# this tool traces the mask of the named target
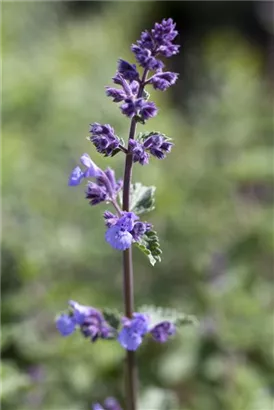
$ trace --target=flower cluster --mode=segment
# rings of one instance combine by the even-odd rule
[[[122,410],[121,406],[120,405],[115,398],[111,397],[108,397],[104,402],[102,407],[99,403],[97,403],[93,404],[92,409],[93,410]]]
[[[171,322],[166,320],[152,325],[149,315],[145,313],[133,313],[133,318],[122,317],[121,322],[122,327],[119,332],[108,324],[102,313],[93,307],[81,305],[74,301],[69,301],[69,305],[72,310],[68,313],[62,313],[56,320],[56,326],[62,336],[70,336],[76,329],[78,327],[84,336],[94,342],[99,338],[104,339],[112,339],[117,338],[118,341],[123,348],[130,351],[134,351],[142,344],[145,335],[150,334],[155,341],[162,343],[166,342],[170,336],[174,335],[176,331],[175,325]]]
[[[88,338],[94,343],[98,338],[107,339],[113,338],[114,334],[114,330],[108,325],[103,316],[101,312],[92,307],[80,305],[80,304],[74,301],[69,301],[69,305],[72,310],[68,313],[62,313],[56,320],[56,326],[62,336],[68,336],[72,334],[76,329],[78,327],[84,336]]]
[[[118,336],[118,340],[121,345],[127,350],[135,351],[139,346],[142,342],[145,335],[150,333],[154,340],[158,342],[163,343],[167,341],[168,337],[174,335],[176,331],[175,325],[171,322],[167,321],[163,321],[156,324],[150,324],[150,319],[147,314],[139,313],[134,313],[132,319],[124,318],[122,319],[123,327],[121,331]]]
[[[91,135],[89,139],[95,146],[98,152],[108,156],[112,155],[114,151],[118,149],[120,143],[119,138],[115,135],[114,130],[109,124],[102,125],[98,123],[90,124],[90,131]]]
[[[157,113],[157,109],[155,103],[146,101],[148,100],[141,95],[140,96],[140,82],[139,75],[136,70],[136,66],[129,63],[121,59],[118,62],[117,72],[113,78],[113,82],[118,85],[122,87],[121,89],[110,87],[106,87],[106,95],[112,98],[114,102],[123,102],[120,107],[122,113],[131,119],[134,116],[139,116],[140,121],[144,122],[150,118],[154,117]],[[132,80],[133,76],[133,72],[137,73],[139,81]],[[133,68],[130,71],[129,67]]]
[[[86,188],[86,197],[89,201],[91,205],[95,205],[101,202],[106,201],[111,202],[115,201],[118,193],[122,187],[122,180],[116,181],[114,171],[110,168],[108,168],[103,172],[91,159],[88,154],[83,154],[80,159],[80,162],[84,165],[85,169],[84,171],[78,166],[74,168],[69,178],[68,184],[71,186],[79,185],[84,178],[95,178],[96,182],[88,181]]]
[[[137,44],[133,44],[131,48],[137,61],[145,70],[141,79],[135,64],[132,64],[122,59],[118,60],[117,72],[113,78],[114,83],[121,86],[121,89],[110,87],[106,87],[106,95],[112,98],[114,102],[123,102],[120,107],[123,114],[130,118],[135,117],[143,123],[147,120],[157,115],[157,108],[154,102],[147,101],[148,95],[144,93],[144,85],[151,84],[157,90],[165,91],[169,87],[175,83],[178,77],[178,73],[168,72],[163,72],[164,64],[158,57],[170,57],[178,53],[180,47],[172,43],[178,33],[175,29],[175,24],[172,19],[162,20],[162,23],[156,23],[151,32],[146,31],[141,34],[141,39],[137,41]],[[148,79],[146,78],[149,71],[156,71],[156,73]]]
[[[129,150],[133,155],[133,161],[138,162],[142,165],[148,164],[149,160],[149,156],[152,155],[159,159],[163,159],[167,156],[165,155],[170,152],[173,145],[173,143],[169,141],[166,137],[161,134],[157,133],[150,133],[148,137],[142,141],[143,140],[129,140]]]
[[[178,53],[179,51],[179,45],[174,45],[172,42],[178,33],[175,29],[176,25],[171,18],[164,20],[160,23],[156,23],[154,27],[151,31],[145,31],[141,33],[141,38],[136,42],[138,43],[132,45],[131,49],[135,55],[136,59],[141,66],[147,70],[160,70],[164,67],[164,63],[160,60],[156,58],[157,56],[170,57]]]
[[[106,241],[114,248],[120,250],[124,250],[129,248],[132,244],[132,242],[138,242],[145,233],[152,228],[150,224],[139,221],[139,217],[132,212],[122,212],[120,216],[115,215],[108,211],[103,214],[108,228],[105,235]]]

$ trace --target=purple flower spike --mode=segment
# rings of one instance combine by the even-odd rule
[[[168,321],[163,321],[155,326],[150,332],[154,340],[158,342],[163,343],[167,341],[169,337],[175,334],[176,330],[175,325],[172,323]]]
[[[144,335],[147,333],[149,324],[149,319],[147,315],[139,313],[133,313],[133,319],[124,318],[124,325],[118,336],[118,340],[122,347],[126,349],[126,350],[135,351],[139,346],[142,343]]]
[[[118,72],[123,75],[123,78],[131,82],[139,79],[139,75],[137,69],[136,70],[136,65],[128,63],[128,62],[122,59],[119,59],[118,62]]]
[[[118,148],[120,142],[117,136],[115,135],[114,130],[109,124],[102,125],[97,123],[93,123],[95,124],[91,124],[90,132],[91,134],[90,140],[95,146],[98,152],[99,152],[108,156],[112,155],[114,150]]]
[[[142,165],[148,164],[149,162],[149,154],[146,152],[143,144],[135,140],[130,140],[129,143],[129,150],[133,155],[133,160],[134,162],[138,162]]]
[[[149,79],[148,83],[153,85],[154,89],[158,89],[162,91],[164,91],[169,87],[172,85],[174,85],[178,77],[178,75],[177,73],[169,72],[159,72],[161,73],[157,73]]]
[[[163,68],[164,64],[160,60],[156,58],[159,54],[165,57],[170,57],[178,53],[179,49],[179,45],[174,45],[172,42],[178,33],[175,29],[176,24],[170,19],[164,20],[160,23],[156,23],[154,27],[151,32],[147,31],[143,32],[140,39],[137,43],[132,45],[131,49],[135,55],[136,59],[140,65],[144,68],[148,70],[159,70]]]
[[[72,317],[66,314],[61,314],[56,320],[56,326],[58,330],[62,336],[68,336],[72,334],[75,330],[75,323]]]

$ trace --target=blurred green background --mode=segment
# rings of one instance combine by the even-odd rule
[[[123,400],[123,350],[115,343],[99,342],[93,345],[76,334],[67,339],[61,338],[54,326],[55,315],[66,308],[69,299],[99,307],[113,307],[122,310],[121,254],[105,244],[102,216],[104,205],[91,208],[84,198],[84,187],[69,188],[66,179],[82,153],[87,152],[100,167],[112,166],[120,177],[123,167],[123,155],[110,159],[101,158],[86,138],[90,122],[111,123],[119,136],[127,137],[129,121],[120,114],[119,107],[104,95],[104,85],[110,85],[118,57],[134,61],[129,47],[142,32],[164,17],[173,17],[178,24],[181,53],[167,62],[168,69],[181,73],[177,86],[164,93],[151,92],[151,97],[160,108],[158,116],[139,129],[158,130],[174,138],[176,146],[165,161],[151,160],[150,166],[135,166],[133,180],[156,186],[156,209],[148,217],[159,233],[163,251],[163,261],[152,268],[138,249],[134,253],[135,287],[136,305],[149,304],[174,307],[199,318],[199,327],[184,327],[176,338],[164,346],[146,342],[138,351],[140,386],[140,408],[146,410],[273,410],[273,302],[271,281],[273,269],[273,134],[271,89],[273,85],[273,60],[270,56],[271,28],[270,2],[18,2],[2,4],[3,91],[2,118],[3,151],[2,162],[3,226],[2,251],[2,410],[86,410],[93,403],[111,395]]]

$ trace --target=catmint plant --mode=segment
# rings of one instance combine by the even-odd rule
[[[122,114],[129,118],[129,133],[127,142],[117,135],[111,125],[94,122],[90,126],[88,139],[99,153],[107,157],[113,157],[119,153],[125,156],[124,179],[116,179],[115,173],[110,167],[102,171],[85,152],[80,158],[81,166],[77,165],[69,175],[68,185],[75,186],[85,182],[85,196],[91,206],[104,202],[113,205],[113,212],[105,211],[102,216],[102,222],[105,226],[105,240],[114,250],[122,252],[123,260],[123,278],[124,314],[106,309],[101,311],[94,307],[82,305],[75,301],[68,301],[68,309],[57,317],[56,326],[61,335],[66,337],[77,331],[92,343],[96,343],[100,340],[108,341],[113,340],[120,344],[126,351],[126,378],[125,394],[126,410],[136,410],[137,392],[137,378],[135,352],[147,338],[153,342],[164,343],[176,333],[176,328],[179,324],[190,322],[191,318],[169,309],[142,307],[135,311],[132,254],[132,245],[137,246],[148,258],[152,265],[161,260],[161,251],[158,237],[151,223],[139,217],[154,208],[155,187],[147,187],[139,183],[132,183],[132,172],[133,164],[148,165],[151,159],[164,159],[173,147],[172,139],[158,131],[147,131],[136,134],[137,124],[145,125],[150,118],[157,116],[157,110],[155,103],[151,101],[147,88],[152,87],[156,90],[164,91],[176,82],[179,74],[164,70],[165,66],[161,58],[168,58],[178,53],[180,47],[173,42],[178,33],[175,29],[175,24],[171,18],[155,24],[153,30],[142,32],[139,40],[130,47],[141,70],[136,65],[122,59],[118,60],[117,71],[112,79],[115,86],[106,86],[106,95],[118,104]],[[109,397],[102,406],[98,403],[93,405],[93,410],[122,410],[116,399]]]

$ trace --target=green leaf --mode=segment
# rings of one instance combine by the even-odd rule
[[[161,257],[160,256],[162,252],[160,248],[159,240],[156,231],[151,230],[145,233],[139,242],[135,242],[136,246],[147,256],[151,264],[154,266],[157,261],[159,262],[161,261]]]
[[[130,211],[131,211],[138,215],[151,211],[155,208],[154,203],[155,205],[155,193],[156,187],[154,186],[145,186],[140,183],[136,183],[131,185],[130,192]]]
[[[117,310],[116,309],[104,308],[102,312],[105,319],[110,326],[117,330],[119,328],[121,321],[121,317],[122,317],[121,313]]]
[[[146,313],[150,316],[152,325],[155,325],[160,322],[165,321],[169,321],[173,323],[178,327],[189,324],[196,325],[199,323],[196,317],[191,315],[188,315],[176,309],[170,308],[157,307],[153,305],[142,305],[137,311]]]

